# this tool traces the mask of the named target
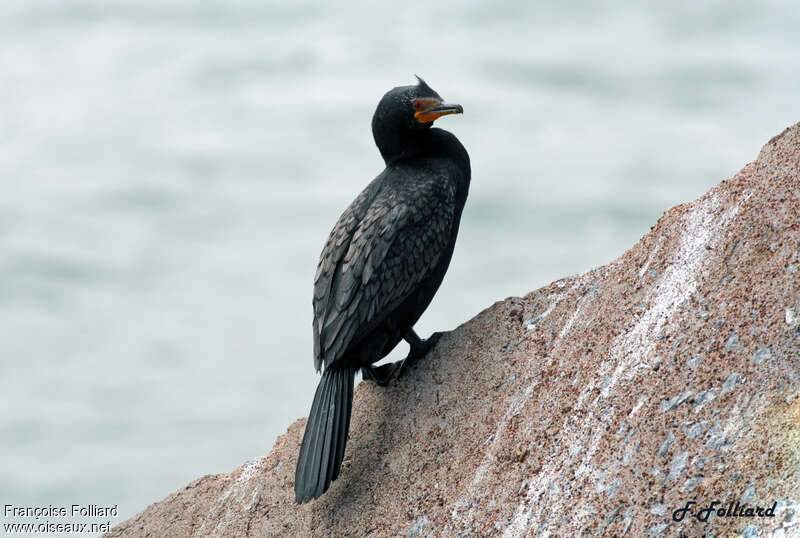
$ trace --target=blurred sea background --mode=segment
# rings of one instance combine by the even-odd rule
[[[118,504],[121,521],[203,474],[226,472],[267,452],[292,421],[308,412],[318,378],[312,366],[311,290],[319,252],[341,211],[384,166],[370,136],[370,118],[381,95],[393,86],[411,84],[416,72],[449,101],[461,103],[466,113],[437,122],[457,135],[471,154],[473,178],[455,255],[441,290],[417,326],[420,335],[454,328],[494,302],[611,261],[635,243],[668,207],[692,200],[754,159],[763,143],[800,118],[800,11],[794,1],[733,2],[435,2],[330,3],[239,0],[2,0],[0,20],[0,501],[17,505]]]

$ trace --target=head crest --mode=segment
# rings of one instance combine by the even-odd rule
[[[418,87],[422,92],[429,93],[435,93],[433,89],[431,88],[427,84],[422,78],[415,74],[416,79],[417,77],[418,83]]]

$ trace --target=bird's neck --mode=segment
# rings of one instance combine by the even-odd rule
[[[430,152],[431,146],[431,140],[430,129],[406,131],[394,131],[374,133],[375,142],[387,166],[398,162],[404,160],[422,156]]]
[[[375,135],[375,142],[387,166],[416,158],[435,157],[451,158],[459,164],[466,159],[466,173],[468,174],[469,165],[465,150],[456,137],[447,131],[437,128],[424,129],[424,130],[382,133]]]

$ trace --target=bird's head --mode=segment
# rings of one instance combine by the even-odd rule
[[[463,107],[458,104],[445,103],[438,93],[428,86],[424,80],[417,76],[418,83],[416,85],[396,87],[386,93],[380,101],[373,117],[373,129],[400,131],[416,130],[429,128],[436,119],[445,115],[463,113]]]
[[[445,115],[463,113],[462,105],[445,103],[438,93],[431,88],[418,76],[416,85],[397,87],[386,93],[380,101],[372,118],[372,129],[376,144],[385,160],[389,161],[418,150],[420,135],[429,129],[435,120]],[[417,140],[417,147],[413,146]]]

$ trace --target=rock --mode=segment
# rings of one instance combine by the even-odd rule
[[[416,521],[409,531],[408,536],[410,538],[415,538],[419,536],[425,529],[427,525],[428,521],[427,516],[423,515],[420,519]]]
[[[800,123],[768,142],[756,161],[693,202],[670,209],[636,245],[608,265],[492,306],[448,335],[402,379],[387,389],[363,382],[356,389],[349,442],[341,475],[321,499],[298,507],[294,501],[293,472],[305,420],[294,422],[268,455],[227,474],[202,477],[111,530],[108,536],[175,536],[484,535],[523,536],[552,533],[558,535],[799,535],[798,504],[800,497],[800,341],[795,312],[800,311],[800,273],[786,270],[800,259]],[[749,518],[711,516],[705,523],[690,515],[676,522],[673,513],[695,499],[697,508],[744,498],[765,509],[776,503],[775,517]]]

